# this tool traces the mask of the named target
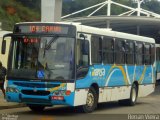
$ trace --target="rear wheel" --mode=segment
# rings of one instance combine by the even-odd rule
[[[130,98],[125,100],[119,100],[119,104],[124,105],[134,106],[136,104],[138,93],[138,89],[136,85],[134,84],[133,83],[130,94]]]
[[[32,111],[37,112],[42,112],[44,110],[45,106],[39,105],[28,105],[28,106]]]
[[[86,104],[82,106],[81,105],[81,110],[86,113],[89,113],[95,110],[97,106],[98,100],[98,96],[95,89],[92,87],[91,87],[88,92],[87,97]]]
[[[136,85],[134,84],[133,83],[131,90],[130,97],[127,101],[128,105],[133,106],[136,104],[138,93],[138,89]]]

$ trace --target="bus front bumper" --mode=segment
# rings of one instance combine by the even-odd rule
[[[6,92],[6,100],[9,102],[15,102],[29,104],[39,104],[48,106],[57,105],[65,105],[74,106],[74,92],[70,93],[70,95],[64,96],[57,96],[50,94],[45,96],[39,95],[26,95],[22,93]]]

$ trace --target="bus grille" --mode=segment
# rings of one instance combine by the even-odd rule
[[[46,96],[50,94],[50,91],[46,91],[40,90],[36,91],[30,90],[22,90],[21,92],[26,95],[35,95],[42,96]]]
[[[32,103],[40,103],[51,104],[50,100],[44,99],[30,98],[23,98],[22,97],[21,102]]]
[[[15,85],[22,87],[27,87],[32,88],[36,87],[37,88],[51,88],[58,87],[61,85],[59,84],[46,84],[42,83],[44,84],[40,83],[41,84],[37,83],[26,83],[14,82],[14,86]]]

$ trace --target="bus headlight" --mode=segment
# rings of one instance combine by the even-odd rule
[[[60,90],[59,91],[55,91],[53,94],[53,95],[60,96],[64,96],[65,95],[65,91],[61,90],[63,91]]]
[[[7,87],[6,89],[6,93],[7,92],[19,93],[19,90],[17,88],[11,87]]]

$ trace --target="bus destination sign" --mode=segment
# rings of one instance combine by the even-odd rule
[[[29,31],[32,33],[37,32],[41,32],[48,33],[49,32],[50,33],[55,32],[60,33],[62,31],[62,27],[60,26],[29,26]]]
[[[51,24],[48,25],[44,24],[46,25],[41,24],[43,25],[36,25],[38,24],[34,25],[35,24],[28,25],[30,24],[25,25],[21,24],[23,25],[17,25],[16,24],[14,33],[25,33],[23,34],[28,33],[34,33],[49,34],[68,34],[69,30],[69,27],[68,26],[58,25],[51,25],[53,24],[49,25]]]

